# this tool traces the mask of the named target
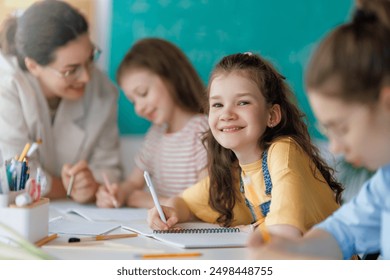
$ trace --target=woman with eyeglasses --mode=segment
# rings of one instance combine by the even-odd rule
[[[10,17],[3,24],[0,34],[0,149],[5,160],[21,153],[26,143],[41,142],[37,151],[28,157],[30,168],[33,173],[39,165],[45,172],[48,182],[45,196],[52,198],[65,198],[69,187],[68,195],[78,202],[85,203],[93,201],[99,184],[103,182],[102,177],[103,172],[114,182],[119,180],[122,174],[120,165],[119,148],[119,137],[117,125],[117,101],[118,93],[115,87],[104,74],[95,67],[94,63],[100,51],[90,40],[86,19],[75,9],[63,1],[46,1],[34,3],[19,17]]]

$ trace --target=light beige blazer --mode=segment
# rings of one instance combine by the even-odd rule
[[[3,158],[7,159],[21,153],[25,144],[36,141],[40,129],[43,142],[40,146],[38,152],[30,159],[33,174],[37,166],[41,166],[48,177],[49,188],[51,186],[51,175],[60,176],[62,167],[66,163],[73,164],[83,159],[87,160],[94,175],[98,181],[103,182],[101,175],[103,169],[113,182],[120,180],[122,176],[122,169],[120,165],[119,144],[119,135],[117,123],[117,104],[118,92],[116,88],[102,72],[94,68],[84,96],[77,101],[62,100],[57,110],[54,122],[52,125],[48,104],[35,77],[18,67],[15,58],[5,57],[0,51],[0,148],[3,154]]]

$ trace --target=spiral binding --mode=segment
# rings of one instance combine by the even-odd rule
[[[187,234],[185,233],[189,234],[196,233],[194,234],[209,233],[229,233],[240,232],[240,228],[227,228],[221,227],[223,228],[205,228],[187,229],[175,228],[167,230],[153,230],[154,235],[155,234],[183,234],[181,233]]]

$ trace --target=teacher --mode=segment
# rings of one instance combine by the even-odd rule
[[[120,180],[122,173],[119,154],[119,136],[117,124],[117,103],[118,93],[116,88],[103,73],[96,68],[94,62],[99,54],[99,49],[90,40],[87,21],[78,11],[65,2],[47,0],[34,3],[19,17],[10,17],[3,24],[0,34],[0,148],[5,159],[20,154],[26,143],[41,142],[37,151],[28,159],[32,174],[39,166],[43,169],[47,178],[46,196],[50,198],[63,198],[71,184],[73,185],[70,195],[76,202],[85,203],[94,201],[96,191],[103,180],[101,176],[103,172],[114,182]]]

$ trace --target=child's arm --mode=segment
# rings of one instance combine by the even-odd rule
[[[285,224],[282,224],[278,225],[271,225],[267,227],[268,231],[272,234],[287,238],[297,238],[302,237],[302,232],[297,227],[290,225]]]
[[[153,199],[150,193],[145,191],[142,189],[137,189],[132,191],[128,197],[126,202],[127,206],[131,207],[144,208],[150,208],[154,207],[154,204]],[[166,204],[165,201],[166,201],[170,198],[159,196],[158,198],[161,204]]]
[[[342,259],[342,255],[341,250],[337,242],[331,234],[326,231],[319,229],[311,229],[303,238],[289,239],[271,234],[271,242],[265,244],[262,239],[261,235],[259,231],[253,233],[249,241],[249,246],[251,249],[251,253],[250,258],[253,259],[325,259]]]
[[[178,196],[168,199],[165,206],[161,206],[165,216],[167,223],[165,224],[160,218],[158,211],[157,212],[156,206],[149,210],[148,217],[148,222],[149,226],[153,229],[162,230],[166,230],[172,227],[178,223],[187,222],[195,219],[194,215],[189,208],[186,203],[181,197]]]

